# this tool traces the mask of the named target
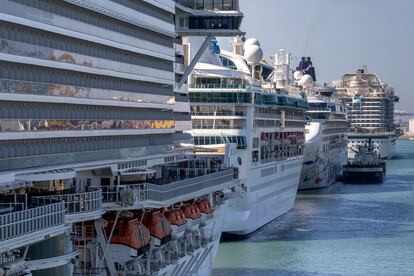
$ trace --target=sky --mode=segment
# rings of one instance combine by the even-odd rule
[[[328,82],[339,79],[344,73],[353,73],[364,65],[368,65],[368,71],[376,73],[380,76],[381,80],[396,88],[396,94],[400,96],[400,102],[397,107],[414,113],[414,0],[240,0],[241,11],[245,14],[242,26],[247,38],[253,37],[259,40],[264,51],[266,58],[275,53],[278,49],[283,48],[297,57],[310,56],[317,71],[317,78],[319,83]],[[293,65],[297,66],[298,60],[293,60]]]

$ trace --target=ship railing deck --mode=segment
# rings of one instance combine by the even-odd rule
[[[178,202],[193,199],[214,192],[234,186],[236,183],[234,168],[228,168],[204,175],[173,182],[168,184],[160,185],[150,183],[146,183],[126,185],[119,185],[106,187],[102,187],[103,195],[104,207],[108,209],[117,208],[126,209],[141,208],[145,207],[149,208],[166,207]]]
[[[66,210],[66,222],[77,222],[96,219],[100,217],[104,211],[103,212],[102,205],[102,190],[98,188],[94,188],[90,191],[67,194],[61,194],[41,196],[33,197],[32,200],[38,204],[43,204],[55,202],[64,202]]]
[[[245,89],[249,88],[249,85],[243,84],[193,84],[189,85],[190,90],[191,89]]]
[[[190,8],[196,10],[217,10],[228,11],[239,10],[239,6],[238,1],[234,0],[224,2],[220,1],[206,0],[199,1],[189,0],[175,0],[175,2],[187,8]]]
[[[0,253],[4,252],[40,241],[46,238],[62,234],[66,231],[65,220],[65,206],[63,202],[54,203],[18,211],[10,211],[9,213],[0,215]]]

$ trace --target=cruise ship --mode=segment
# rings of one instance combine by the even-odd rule
[[[342,167],[347,164],[347,142],[348,132],[346,112],[346,106],[339,98],[335,88],[326,84],[322,85],[316,84],[316,78],[315,69],[309,57],[303,57],[294,75],[295,80],[298,84],[303,87],[307,94],[309,109],[307,112],[306,132],[305,137],[306,141],[304,155],[304,159],[299,187],[299,189],[311,189],[327,187],[334,183],[342,174]]]
[[[382,82],[378,75],[373,73],[369,73],[365,65],[364,68],[359,70],[353,74],[344,74],[335,84],[340,97],[344,100],[347,106],[349,127],[348,142],[348,153],[350,158],[354,157],[354,149],[359,145],[364,145],[370,138],[377,153],[382,159],[388,159],[393,157],[397,138],[400,134],[394,122],[394,104],[399,101],[399,97],[395,95],[394,89],[387,84]]]
[[[303,159],[305,122],[307,103],[300,91],[289,93],[285,90],[278,90],[273,79],[275,67],[262,61],[263,54],[257,39],[247,39],[244,43],[242,37],[236,37],[233,44],[234,52],[221,50],[216,41],[212,43],[197,64],[189,79],[189,87],[194,140],[197,146],[213,149],[223,154],[228,153],[229,163],[239,169],[240,185],[237,191],[241,196],[230,201],[226,213],[223,231],[228,235],[247,236],[292,208],[295,201]],[[199,49],[202,42],[194,38],[186,42],[189,49]],[[229,143],[234,144],[236,148],[228,151],[225,146]]]
[[[192,129],[186,79],[197,59],[192,60],[188,67],[184,66],[182,37],[187,35],[202,36],[208,45],[213,36],[232,36],[240,34],[239,28],[243,15],[239,10],[238,1],[106,0],[5,0],[1,2],[0,21],[0,275],[210,275],[214,256],[220,238],[227,199],[233,195],[232,188],[238,185],[237,168],[230,167],[224,155],[196,156],[191,146],[192,138],[186,131]]]

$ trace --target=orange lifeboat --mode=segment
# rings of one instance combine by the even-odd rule
[[[172,230],[171,225],[167,218],[160,212],[162,211],[157,211],[150,213],[146,213],[144,216],[144,223],[149,229],[151,235],[154,239],[153,241],[154,245],[155,245],[159,246],[164,244],[171,240]]]
[[[177,239],[181,238],[184,234],[185,233],[185,229],[184,225],[188,222],[187,221],[186,217],[182,210],[177,208],[178,209],[173,209],[165,212],[165,216],[168,220],[170,223],[172,227],[172,237],[173,239]]]
[[[188,220],[189,219],[195,220],[200,218],[201,216],[201,214],[199,208],[194,204],[187,204],[183,206],[182,205],[181,209]]]
[[[214,210],[209,200],[205,199],[204,200],[200,200],[196,202],[196,204],[200,212],[204,214],[210,214],[214,212]]]
[[[186,231],[188,232],[192,232],[197,231],[201,221],[201,216],[202,216],[196,204],[188,203],[181,207],[181,209],[186,217],[189,221],[189,222],[186,227]]]
[[[164,215],[167,218],[171,225],[173,225],[180,226],[185,224],[186,222],[186,217],[182,210],[180,209],[171,209],[173,210],[166,211]]]
[[[137,251],[135,256],[139,256],[148,251],[150,247],[150,243],[151,239],[150,232],[146,226],[136,218],[131,220],[130,218],[119,218],[115,226],[112,237],[110,241],[111,245],[123,245],[133,249]],[[108,223],[106,230],[108,237],[116,220],[110,219]]]

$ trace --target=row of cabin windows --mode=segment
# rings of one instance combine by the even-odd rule
[[[154,109],[146,108],[119,107],[113,106],[78,105],[74,104],[46,103],[24,102],[14,102],[0,101],[1,108],[0,111],[0,118],[33,119],[98,119],[121,120],[169,120],[173,119],[174,115],[172,110],[168,110],[162,111]],[[185,116],[188,120],[189,115]],[[177,116],[181,118],[181,114]]]
[[[6,62],[0,62],[0,78],[4,79],[30,81],[41,83],[50,83],[74,86],[123,91],[162,95],[173,95],[173,90],[172,86],[140,81],[93,74],[89,74],[67,70],[43,67],[31,65],[24,65],[16,63]]]
[[[172,72],[172,62],[140,54],[83,40],[71,37],[61,35],[11,23],[0,21],[0,39],[15,41],[28,44],[26,47],[22,46],[16,47],[9,45],[6,41],[0,44],[0,51],[2,51],[14,54],[47,58],[50,58],[51,52],[47,51],[43,52],[33,50],[30,45],[37,45],[43,47],[85,55],[125,63],[148,67]]]
[[[0,141],[0,159],[5,158],[11,158],[27,156],[44,155],[64,153],[83,152],[102,150],[107,150],[138,147],[143,147],[163,145],[167,145],[172,144],[172,135],[166,134],[161,135],[129,136],[109,136],[62,138],[35,139],[31,140],[22,140]]]
[[[191,93],[190,94],[190,102],[209,103],[244,103],[248,104],[251,103],[252,99],[252,95],[249,93],[219,93],[205,92],[203,93],[193,92]]]
[[[229,17],[224,16],[222,17],[213,16],[211,17],[207,16],[203,17],[197,16],[190,16],[189,19],[189,29],[219,29],[234,30],[239,29],[241,22],[242,18],[241,16],[233,17],[235,16]]]
[[[196,136],[195,135],[194,140],[195,145],[200,145],[198,146],[207,145],[216,145],[221,144],[234,143],[237,145],[237,149],[246,149],[247,147],[246,137],[242,136]]]
[[[160,9],[152,5],[145,2],[146,1],[128,0],[112,0],[112,1],[127,7],[138,11],[154,17],[169,23],[173,24],[173,14],[169,12],[162,9]]]
[[[97,12],[93,11],[59,0],[9,0],[2,4],[2,8],[6,11],[23,17],[27,17],[29,13],[37,15],[36,17],[40,21],[45,21],[45,23],[49,23],[50,14],[56,15],[64,17],[87,24],[140,39],[168,47],[172,47],[172,38],[162,34],[113,18]],[[43,12],[37,12],[32,9],[28,10],[20,9],[16,9],[16,5],[12,2],[17,2],[26,6],[43,11]],[[75,26],[62,26],[74,30]],[[63,19],[59,24],[64,25],[65,21]],[[88,31],[86,30],[75,30],[78,31]]]

